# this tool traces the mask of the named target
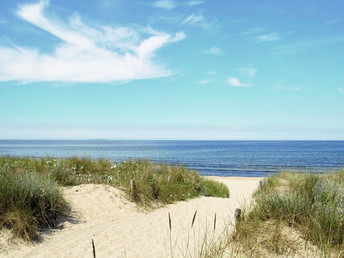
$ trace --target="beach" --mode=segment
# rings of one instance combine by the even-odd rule
[[[201,197],[179,202],[161,207],[148,210],[144,210],[128,200],[124,193],[120,190],[108,185],[86,184],[63,188],[63,194],[72,207],[72,216],[59,223],[58,228],[42,234],[40,241],[34,244],[29,244],[20,240],[6,241],[10,236],[7,231],[2,231],[0,257],[92,257],[92,241],[93,239],[97,257],[167,257],[196,256],[209,244],[221,238],[224,232],[230,231],[235,220],[234,215],[235,209],[249,204],[252,195],[262,178],[235,177],[207,177],[226,184],[230,190],[230,198]],[[205,236],[209,240],[204,240]]]
[[[284,1],[132,0],[63,1],[53,0],[1,0],[0,30],[0,258],[109,257],[191,257],[203,258],[232,257],[344,257],[344,94],[343,51],[344,1]]]

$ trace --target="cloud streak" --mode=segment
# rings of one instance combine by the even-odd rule
[[[244,36],[249,35],[256,34],[261,32],[264,31],[264,28],[258,27],[253,27],[245,31],[243,31],[239,34]]]
[[[344,94],[344,88],[339,88],[337,89],[340,93]]]
[[[337,37],[332,37],[321,39],[310,39],[297,42],[296,42],[292,44],[279,46],[274,52],[274,54],[279,55],[291,54],[311,48],[319,47],[320,46],[324,45],[344,42],[344,38],[343,36],[339,36]]]
[[[174,1],[170,0],[159,0],[155,2],[154,2],[153,6],[159,8],[165,9],[168,10],[172,10],[176,7],[176,3]]]
[[[299,87],[285,86],[278,84],[277,83],[274,87],[275,90],[279,90],[290,91],[300,91],[300,88]]]
[[[250,87],[253,85],[242,83],[238,78],[232,77],[228,79],[227,82],[233,87]]]
[[[215,46],[213,47],[212,47],[204,51],[206,54],[214,55],[218,55],[222,53],[221,49]]]
[[[331,20],[326,23],[327,25],[331,25],[336,24],[344,20],[342,19],[333,19],[335,20]]]
[[[193,13],[186,18],[180,23],[183,24],[199,26],[205,28],[209,28],[211,25],[211,23],[207,21],[207,20],[204,16],[202,12],[197,12],[199,13]]]
[[[249,77],[251,78],[255,76],[258,71],[257,69],[251,68],[240,68],[239,70],[244,74]]]
[[[189,1],[188,4],[189,6],[193,6],[202,4],[205,2],[202,0],[191,0],[193,1]]]
[[[184,39],[185,35],[181,32],[173,36],[166,33],[154,31],[154,34],[135,30],[129,27],[114,27],[104,26],[100,28],[89,27],[82,22],[79,16],[72,17],[69,23],[64,23],[48,18],[45,12],[49,4],[48,0],[33,4],[20,5],[16,14],[22,19],[58,38],[61,42],[51,54],[41,54],[39,50],[18,46],[6,47],[0,46],[0,81],[23,81],[27,82],[44,81],[75,82],[104,82],[121,81],[162,77],[172,75],[171,71],[167,70],[154,61],[155,51],[167,44]]]
[[[201,80],[197,83],[203,85],[208,84],[212,82],[213,81],[208,79],[205,79]]]
[[[271,33],[269,34],[265,34],[257,37],[256,39],[261,42],[266,42],[279,40],[280,38],[277,33]]]

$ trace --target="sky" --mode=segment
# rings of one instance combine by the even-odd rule
[[[213,140],[344,140],[344,0],[292,0],[286,1],[264,0],[225,0],[156,0],[96,0],[92,1],[76,0],[25,1],[1,0],[0,5],[0,139],[168,139]]]

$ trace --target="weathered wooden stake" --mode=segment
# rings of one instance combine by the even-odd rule
[[[170,182],[171,178],[171,176],[168,176],[168,180],[166,181]]]
[[[264,181],[260,181],[259,184],[259,188],[262,193],[263,190],[263,185],[264,187],[263,182]]]
[[[132,192],[135,192],[136,189],[135,180],[130,180],[130,187]]]
[[[94,241],[92,238],[92,242],[93,254],[93,258],[96,258],[96,253]]]
[[[235,211],[235,217],[236,219],[240,219],[241,215],[241,209],[239,208],[238,207]]]

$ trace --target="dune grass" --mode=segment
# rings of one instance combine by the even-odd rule
[[[66,214],[68,207],[56,183],[46,178],[35,172],[20,174],[12,174],[0,167],[0,228],[5,227],[12,229],[14,234],[21,237],[26,240],[31,240],[37,238],[37,229],[40,227],[46,227],[53,226],[58,215]]]
[[[66,214],[68,207],[62,195],[59,187],[91,183],[112,185],[121,189],[127,193],[129,198],[144,207],[158,206],[162,204],[167,204],[200,196],[229,197],[229,191],[226,185],[203,178],[196,172],[180,166],[171,166],[151,163],[147,161],[132,161],[115,164],[108,160],[103,159],[95,160],[84,158],[57,159],[49,158],[36,159],[5,156],[0,158],[0,227],[10,228],[18,235],[27,240],[33,240],[37,235],[37,229],[44,227],[53,227],[58,215]]]
[[[292,234],[303,237],[305,243],[316,245],[320,251],[322,256],[343,256],[344,252],[344,169],[337,173],[316,174],[302,173],[281,173],[270,177],[265,180],[262,188],[255,193],[255,202],[253,208],[246,212],[244,215],[236,224],[235,232],[229,242],[237,244],[243,252],[250,256],[259,256],[264,254],[277,255],[295,255],[301,243],[290,237]]]

